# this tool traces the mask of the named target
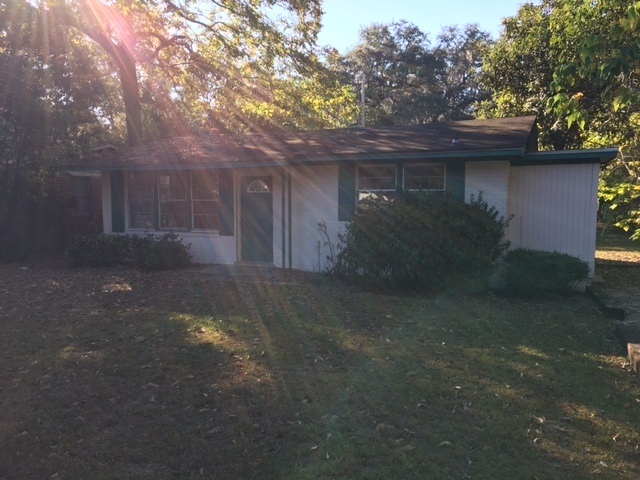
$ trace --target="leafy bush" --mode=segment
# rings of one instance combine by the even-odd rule
[[[545,293],[567,293],[572,291],[578,281],[587,278],[589,271],[588,264],[578,258],[558,252],[549,252],[525,249],[517,249],[506,253],[503,266],[505,286],[505,292],[513,295],[526,297],[535,296]]]
[[[73,240],[66,253],[73,267],[85,266],[100,267],[107,267],[119,265],[130,265],[145,269],[156,270],[183,268],[190,264],[191,256],[189,252],[189,246],[185,246],[176,233],[168,233],[160,237],[149,234],[144,236],[130,235],[112,235],[102,234],[77,237]]]
[[[338,255],[335,272],[347,278],[373,287],[391,290],[404,289],[421,289],[434,290],[445,285],[446,281],[461,275],[487,278],[493,268],[494,262],[508,247],[508,243],[502,240],[508,221],[498,217],[498,211],[486,203],[481,195],[467,203],[442,196],[408,193],[396,202],[384,204],[378,203],[366,203],[362,205],[340,239],[344,247]]]
[[[56,176],[47,171],[16,171],[9,165],[5,165],[0,168],[0,262],[22,261],[32,256],[53,255],[63,252],[67,241],[65,220],[68,216],[67,199]]]

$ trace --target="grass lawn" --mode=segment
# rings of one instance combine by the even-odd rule
[[[522,301],[486,295],[443,294],[436,297],[393,297],[360,292],[309,274],[279,272],[274,278],[219,278],[188,272],[142,273],[131,269],[77,270],[12,266],[0,266],[0,479],[466,479],[640,479],[640,388],[612,334],[612,326],[584,296]]]
[[[604,279],[604,285],[609,288],[629,290],[637,290],[640,286],[640,241],[633,241],[629,240],[629,234],[617,231],[608,231],[604,233],[598,233],[596,239],[597,243],[596,258],[596,274]]]

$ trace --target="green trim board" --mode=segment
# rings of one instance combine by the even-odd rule
[[[448,164],[455,161],[479,161],[508,160],[515,166],[555,164],[600,163],[605,164],[617,156],[618,148],[583,150],[567,150],[543,152],[532,152],[528,153],[522,148],[515,149],[487,150],[479,151],[475,150],[448,152],[426,152],[342,155],[314,157],[303,157],[293,158],[287,161],[266,162],[262,161],[251,161],[232,163],[206,163],[183,165],[170,164],[128,165],[125,169],[130,171],[149,170],[205,170],[214,169],[218,170],[241,169],[260,167],[277,167],[303,165],[328,164],[336,164],[341,165],[346,163],[361,162],[377,163],[388,162],[396,163],[406,161],[443,161]],[[96,171],[96,167],[101,171],[121,171],[125,168],[121,165],[93,165],[65,167],[64,170],[85,171]]]
[[[464,201],[465,185],[465,161],[459,161],[453,162],[446,162],[445,173],[445,183],[446,181],[445,190],[446,194],[451,197],[458,200]]]
[[[124,176],[124,171],[113,171],[110,176],[111,192],[111,200],[112,232],[119,233],[124,233],[125,229],[125,223]]]
[[[356,199],[357,194],[356,189],[356,168],[354,164],[349,163],[340,165],[338,175],[338,221],[348,221],[352,220],[355,213]]]
[[[619,148],[607,148],[609,149],[579,150],[566,150],[550,151],[529,153],[524,156],[524,158],[512,161],[512,166],[556,165],[571,164],[585,164],[596,163],[605,164],[616,158],[619,152]]]

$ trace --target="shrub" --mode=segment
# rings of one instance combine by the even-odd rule
[[[517,249],[507,253],[504,259],[503,267],[505,286],[505,292],[512,295],[528,297],[540,295],[544,293],[567,293],[573,291],[577,282],[588,277],[589,269],[587,263],[573,256],[557,252],[549,252],[525,249]]]
[[[405,289],[422,289],[433,290],[446,285],[446,280],[461,275],[487,277],[493,268],[494,262],[508,247],[508,243],[502,241],[507,222],[504,218],[498,218],[498,211],[493,207],[489,207],[481,195],[467,203],[442,196],[407,193],[398,201],[391,203],[366,203],[359,207],[355,216],[340,239],[344,246],[339,255],[335,271],[347,278],[373,287],[392,290]]]
[[[87,266],[98,267],[107,267],[119,265],[128,265],[151,270],[173,269],[186,267],[190,264],[191,256],[189,252],[189,246],[185,246],[176,233],[168,233],[160,237],[149,234],[144,236],[130,235],[112,235],[102,234],[76,237],[71,243],[66,253],[73,267]]]
[[[22,261],[32,256],[53,255],[63,252],[67,241],[65,220],[68,216],[67,199],[56,176],[48,171],[14,171],[11,164],[0,167],[0,262]]]

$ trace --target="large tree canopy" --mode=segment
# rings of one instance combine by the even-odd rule
[[[372,125],[386,125],[427,123],[432,121],[469,118],[473,112],[473,104],[484,96],[477,79],[483,52],[490,43],[489,33],[480,31],[476,25],[469,25],[462,29],[455,27],[445,28],[433,48],[427,34],[410,22],[402,21],[388,24],[375,24],[362,30],[360,34],[360,43],[334,67],[342,71],[347,80],[357,89],[364,88],[366,123]]]
[[[544,149],[620,146],[622,154],[604,173],[600,191],[602,219],[634,231],[640,223],[640,198],[638,158],[640,142],[637,132],[640,128],[638,81],[640,74],[640,45],[636,39],[640,18],[640,4],[617,0],[543,0],[538,3],[523,5],[516,16],[504,20],[503,34],[485,60],[482,82],[491,90],[492,98],[481,105],[480,112],[483,116],[537,115],[540,128],[540,146]]]
[[[607,170],[600,188],[600,196],[603,203],[603,211],[609,221],[631,233],[633,239],[640,240],[640,132],[640,44],[638,37],[640,22],[640,2],[625,3],[610,0],[600,2],[592,8],[578,4],[576,21],[580,26],[597,24],[599,28],[587,30],[589,34],[580,45],[578,57],[569,59],[555,70],[552,88],[555,94],[549,101],[548,108],[561,118],[565,118],[568,124],[577,123],[587,132],[589,140],[597,142],[610,142],[621,147],[621,152],[618,158]],[[585,84],[594,85],[599,93],[599,98],[592,100],[581,86]],[[590,105],[597,100],[603,107],[595,111]],[[567,2],[563,6],[567,15],[572,2]]]
[[[108,56],[118,76],[125,108],[128,138],[131,144],[139,144],[143,137],[141,90],[162,107],[167,107],[190,87],[184,82],[202,77],[248,96],[254,93],[251,76],[269,72],[273,73],[292,72],[303,74],[315,68],[317,63],[313,51],[321,17],[320,0],[224,0],[205,2],[161,0],[116,0],[108,2],[97,0],[42,0],[35,2],[24,0],[1,0],[2,9],[12,22],[37,14],[41,16],[45,25],[64,25],[83,34],[97,44]],[[205,101],[210,88],[196,101]]]

